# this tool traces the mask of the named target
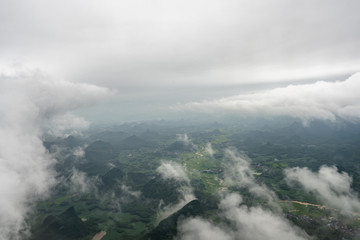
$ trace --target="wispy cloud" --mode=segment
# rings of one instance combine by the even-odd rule
[[[211,143],[207,143],[205,147],[205,152],[211,157],[213,157],[215,152],[213,148]]]
[[[186,145],[189,145],[191,142],[187,134],[185,133],[183,134],[178,134],[176,135],[178,140],[182,142]]]
[[[186,146],[190,146],[192,148],[196,150],[197,148],[198,150],[198,146],[197,145],[193,143],[192,139],[189,137],[187,133],[183,133],[185,134],[177,134],[176,137],[177,135],[177,140],[183,142]]]
[[[97,191],[97,186],[99,182],[99,179],[95,178],[91,178],[86,175],[86,173],[80,171],[75,168],[72,168],[70,178],[70,184],[69,182],[70,191],[78,194],[91,193],[96,193]]]
[[[313,172],[307,168],[298,168],[300,167],[284,169],[285,179],[289,185],[299,184],[305,190],[312,193],[321,201],[326,205],[340,209],[343,213],[347,214],[351,212],[360,212],[360,200],[357,193],[351,188],[352,178],[345,172],[339,173],[337,168],[334,166],[330,167],[325,165],[320,167],[319,172]]]
[[[184,182],[189,183],[190,181],[185,171],[182,166],[178,163],[171,161],[162,161],[160,166],[157,168],[157,172],[160,173],[161,177],[166,180],[171,179],[173,179],[180,182]]]
[[[250,167],[250,159],[245,155],[240,153],[233,149],[227,149],[225,152],[225,168],[224,174],[225,180],[229,185],[233,186],[237,186],[248,189],[248,191],[254,195],[254,196],[262,198],[268,201],[269,204],[278,209],[277,201],[278,201],[276,194],[265,185],[257,181],[253,175],[254,171]]]
[[[258,197],[267,201],[271,207],[266,209],[260,206],[249,207],[244,203],[241,194],[224,192],[219,205],[218,219],[222,220],[215,223],[199,217],[186,219],[183,221],[179,222],[178,228],[179,232],[177,237],[184,240],[197,239],[234,239],[254,240],[271,239],[282,240],[293,239],[300,240],[309,239],[308,235],[285,218],[278,204],[278,199],[275,193],[265,185],[258,182],[255,178],[252,171],[249,158],[233,149],[226,149],[225,154],[224,161],[228,163],[224,167],[224,171],[225,183],[231,186],[237,186],[248,190],[254,197]]]
[[[179,164],[175,162],[171,161],[162,161],[160,165],[157,170],[160,174],[164,180],[172,179],[180,183],[180,188],[176,189],[181,195],[180,199],[179,199],[178,203],[172,204],[165,206],[160,206],[161,208],[158,214],[158,219],[161,220],[169,216],[180,209],[184,206],[190,201],[195,199],[192,188],[190,184],[190,180],[187,175],[183,167]]]
[[[242,199],[240,195],[235,193],[225,195],[219,205],[221,212],[221,216],[224,222],[215,224],[205,219],[199,218],[186,219],[179,227],[179,232],[178,237],[185,240],[196,239],[202,240],[209,239],[229,239],[260,240],[264,239],[283,240],[291,239],[298,240],[310,239],[305,232],[294,226],[286,219],[281,215],[275,213],[269,210],[266,210],[260,207],[248,207],[242,204]]]
[[[219,240],[217,239],[226,240],[230,240],[235,239],[232,237],[232,233],[227,230],[228,229],[223,229],[202,218],[193,218],[191,219],[186,219],[184,222],[180,222],[180,224],[178,228],[179,233],[177,238],[175,239],[190,240]]]

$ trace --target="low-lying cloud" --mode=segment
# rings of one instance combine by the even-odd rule
[[[191,218],[193,219],[188,219],[182,223],[179,227],[179,234],[177,239],[188,240],[219,240],[217,239],[225,240],[229,240],[233,239],[231,235],[232,234],[227,231],[226,231],[221,228],[216,226],[210,222],[204,219],[200,218]]]
[[[195,144],[193,142],[188,136],[185,132],[184,134],[177,134],[176,137],[177,135],[177,140],[184,143],[186,146],[190,146],[192,149],[197,150],[198,148],[199,147]]]
[[[254,176],[254,172],[250,167],[250,159],[245,155],[240,153],[235,150],[231,149],[227,149],[225,152],[225,159],[227,162],[224,169],[224,174],[225,180],[229,185],[233,186],[237,186],[243,188],[245,188],[251,193],[255,196],[267,200],[270,205],[278,209],[276,202],[278,201],[276,194],[265,185],[257,182]]]
[[[356,73],[344,81],[329,82],[319,81],[312,84],[296,85],[291,85],[284,87],[251,94],[246,94],[205,101],[189,103],[178,108],[202,112],[216,113],[223,112],[237,113],[247,115],[292,116],[300,119],[305,123],[313,119],[318,119],[335,121],[338,118],[343,118],[351,120],[360,120],[360,73]]]
[[[92,193],[96,193],[97,191],[97,185],[99,181],[99,179],[95,178],[91,178],[87,176],[85,172],[80,171],[75,168],[72,168],[70,178],[70,183],[69,188],[70,186],[70,191],[75,193],[78,194]]]
[[[190,184],[190,180],[187,175],[182,165],[172,161],[162,161],[160,165],[157,170],[160,174],[163,179],[166,180],[172,179],[182,184],[177,190],[181,195],[179,202],[175,204],[171,204],[167,206],[160,206],[161,208],[158,214],[158,219],[161,220],[169,216],[175,212],[179,210],[189,202],[195,199],[194,193],[192,188]]]
[[[356,212],[360,212],[360,200],[357,193],[351,189],[352,178],[345,172],[339,173],[337,168],[334,166],[330,167],[326,166],[321,166],[318,172],[313,172],[307,168],[299,168],[299,167],[287,169],[284,172],[286,177],[285,179],[290,186],[294,186],[294,183],[300,184],[303,189],[314,194],[320,200],[326,205],[340,209],[343,213]]]
[[[250,159],[234,149],[226,149],[224,159],[227,163],[224,167],[224,172],[225,184],[246,189],[254,196],[266,200],[271,208],[266,209],[260,206],[249,207],[244,203],[241,195],[237,193],[223,193],[219,206],[219,212],[218,217],[222,221],[214,223],[201,217],[189,218],[179,222],[177,239],[190,240],[195,239],[199,240],[216,239],[235,240],[239,239],[246,240],[256,240],[269,239],[284,240],[291,239],[300,240],[309,239],[309,236],[302,230],[295,226],[288,220],[284,216],[278,204],[278,198],[274,192],[266,186],[258,182],[253,175],[253,171],[250,166]]]
[[[53,80],[38,70],[20,71],[15,70],[10,73],[0,72],[0,124],[0,190],[1,194],[0,203],[0,239],[18,239],[20,230],[25,231],[24,219],[31,209],[31,202],[46,195],[49,189],[55,182],[55,177],[52,170],[55,160],[44,148],[41,137],[50,127],[54,129],[61,126],[61,130],[73,129],[79,127],[79,118],[73,118],[70,111],[93,104],[107,96],[109,92],[107,89],[87,84],[73,83],[61,80]]]
[[[211,157],[213,157],[215,152],[213,148],[211,143],[210,142],[206,144],[205,148],[205,152]]]
[[[260,207],[248,207],[242,203],[241,195],[234,193],[225,196],[219,205],[221,212],[221,217],[228,225],[223,224],[219,225],[201,218],[186,219],[179,227],[179,231],[178,238],[185,240],[195,239],[199,240],[216,239],[231,239],[254,240],[270,239],[283,240],[293,239],[294,240],[300,240],[309,239],[306,233],[293,225],[281,215],[274,213],[269,210],[265,210]]]
[[[178,163],[171,161],[162,161],[160,166],[157,168],[157,172],[161,175],[163,179],[167,180],[169,179],[173,179],[180,182],[182,181],[187,183],[191,182],[190,181],[182,166]]]

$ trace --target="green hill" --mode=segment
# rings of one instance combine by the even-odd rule
[[[203,214],[203,209],[199,200],[193,200],[187,204],[182,208],[181,209],[159,223],[157,227],[152,230],[152,231],[145,235],[143,239],[156,240],[169,240],[174,238],[177,234],[177,224],[180,219],[191,217],[199,216]]]
[[[84,239],[84,237],[90,236],[98,231],[97,226],[88,222],[83,222],[78,216],[75,211],[74,207],[67,208],[67,210],[60,214],[55,216],[54,215],[50,215],[46,217],[40,227],[36,230],[35,230],[31,240],[65,240]]]

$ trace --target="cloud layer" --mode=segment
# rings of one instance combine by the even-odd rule
[[[55,160],[44,148],[41,138],[43,133],[50,127],[60,134],[60,130],[74,129],[73,122],[75,127],[79,127],[79,118],[72,118],[69,111],[90,105],[103,98],[108,94],[108,90],[95,86],[50,79],[38,70],[22,71],[15,70],[10,73],[0,72],[0,128],[0,190],[1,194],[0,203],[0,239],[17,239],[19,231],[25,227],[23,221],[30,208],[32,201],[45,195],[54,182],[54,176],[51,170]],[[66,115],[66,121],[62,119]],[[81,119],[81,123],[86,122]]]
[[[296,85],[289,85],[289,86],[251,94],[240,95],[213,100],[189,103],[180,108],[189,109],[195,111],[215,113],[222,112],[227,112],[236,113],[244,115],[253,115],[257,116],[261,115],[276,116],[290,116],[299,118],[306,122],[312,119],[321,119],[335,121],[337,117],[353,120],[360,120],[360,73],[356,73],[344,81],[328,82],[320,81],[312,84]]]
[[[257,182],[250,167],[249,159],[244,155],[232,149],[225,150],[225,160],[227,163],[224,167],[224,175],[226,184],[233,186],[237,186],[246,189],[254,196],[266,200],[271,208],[266,209],[260,206],[249,207],[244,203],[240,194],[236,193],[224,193],[219,204],[219,209],[218,216],[222,221],[216,223],[203,219],[199,217],[186,219],[178,224],[178,239],[189,240],[196,239],[200,240],[211,239],[231,239],[254,240],[269,239],[284,240],[291,239],[300,240],[309,239],[308,235],[285,218],[280,208],[277,203],[278,198],[274,192],[264,185]]]
[[[303,189],[314,194],[326,205],[340,209],[343,213],[360,212],[360,199],[358,198],[358,194],[351,189],[352,178],[345,172],[339,173],[335,166],[329,167],[324,165],[320,167],[319,172],[313,172],[307,168],[299,168],[299,167],[287,169],[284,171],[287,183],[292,186],[296,183],[300,184]]]
[[[264,239],[279,240],[285,240],[289,239],[300,240],[310,239],[306,234],[298,228],[293,226],[291,223],[282,216],[260,207],[252,207],[250,208],[245,205],[242,205],[242,197],[238,194],[232,193],[225,196],[219,205],[222,217],[230,225],[219,224],[215,224],[201,218],[186,219],[179,227],[179,238],[184,240],[199,239],[197,240],[214,239],[227,239],[258,240]]]
[[[286,82],[320,79],[327,79],[360,71],[360,33],[355,30],[360,19],[358,11],[360,4],[357,0],[338,1],[334,0],[299,0],[291,2],[285,0],[221,1],[214,0],[176,1],[154,0],[151,4],[145,0],[76,1],[14,0],[10,1],[0,1],[0,64],[22,63],[45,69],[55,75],[75,81],[99,84],[120,91],[118,97],[104,108],[99,108],[91,115],[101,121],[97,114],[99,110],[116,120],[136,120],[143,118],[173,117],[174,114],[166,114],[167,107],[175,104],[247,92],[257,89],[273,87]]]
[[[227,164],[226,164],[224,173],[225,181],[231,186],[236,186],[247,189],[255,196],[267,200],[268,203],[277,209],[278,207],[276,202],[278,199],[275,193],[271,190],[265,185],[257,182],[253,174],[253,170],[250,167],[250,159],[243,154],[241,154],[235,150],[227,149],[225,152],[225,160],[228,160]]]
[[[31,61],[58,70],[63,74],[67,69],[72,76],[80,78],[87,77],[94,81],[101,76],[105,84],[133,86],[139,87],[143,80],[159,87],[163,84],[169,85],[168,78],[176,85],[216,83],[220,80],[227,83],[248,82],[252,80],[275,80],[294,77],[294,72],[302,76],[327,74],[331,72],[343,73],[355,68],[359,54],[358,32],[354,30],[360,18],[357,11],[359,3],[354,0],[344,2],[320,0],[315,3],[309,0],[292,3],[283,0],[259,1],[231,1],[221,2],[213,0],[207,0],[172,2],[158,0],[150,4],[145,0],[121,1],[110,0],[106,2],[80,0],[75,3],[68,1],[57,1],[50,3],[43,0],[17,0],[10,3],[0,3],[0,29],[3,34],[0,43],[0,48],[4,60],[18,59]]]

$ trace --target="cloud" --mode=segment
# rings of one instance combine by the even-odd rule
[[[241,197],[237,194],[230,194],[222,200],[220,204],[220,207],[224,212],[225,217],[234,223],[238,230],[237,234],[247,239],[279,239],[277,240],[286,239],[305,239],[306,234],[305,234],[296,228],[291,225],[283,216],[275,214],[271,211],[265,210],[260,207],[255,207],[239,206],[242,201]]]
[[[179,164],[175,162],[169,161],[162,161],[160,166],[157,168],[157,172],[160,173],[161,177],[166,180],[171,179],[173,179],[180,182],[184,182],[189,183],[190,181],[182,166]]]
[[[294,185],[294,183],[300,184],[303,189],[314,194],[314,195],[326,205],[340,209],[343,213],[347,214],[351,212],[360,212],[360,201],[356,192],[351,189],[352,178],[345,172],[339,173],[337,168],[335,166],[329,167],[324,165],[320,167],[319,172],[313,172],[307,168],[301,168],[297,167],[293,168],[285,169],[284,173],[286,177],[285,179],[290,186]]]
[[[205,147],[205,152],[211,157],[213,157],[215,152],[213,148],[212,149],[212,144],[211,143],[207,143]]]
[[[182,195],[177,203],[164,206],[160,205],[160,210],[158,214],[158,222],[165,218],[169,216],[175,212],[179,210],[189,202],[196,199],[193,193],[193,190],[190,184],[190,180],[187,175],[185,171],[181,165],[175,162],[169,161],[170,162],[162,161],[160,165],[157,170],[160,174],[163,179],[166,180],[173,179],[182,185],[176,190]]]
[[[85,148],[88,146],[86,145],[82,146],[79,146],[72,149],[72,153],[71,153],[76,159],[83,158],[85,155]]]
[[[189,186],[183,186],[178,189],[177,189],[181,195],[177,203],[164,206],[160,203],[159,207],[160,209],[158,213],[157,221],[159,222],[172,214],[176,212],[182,208],[188,203],[196,198],[193,193],[193,189]]]
[[[195,111],[215,113],[224,112],[236,113],[244,115],[253,115],[257,116],[261,115],[276,116],[290,116],[299,118],[305,122],[314,119],[319,119],[335,121],[338,117],[356,121],[360,120],[360,87],[360,73],[356,73],[344,81],[329,82],[319,81],[313,84],[295,85],[291,85],[284,87],[251,94],[247,94],[199,102],[192,102],[180,107],[181,108]]]
[[[177,135],[177,140],[182,142],[187,146],[191,146],[191,148],[197,150],[198,148],[198,146],[192,142],[192,141],[185,132],[184,134],[177,134],[176,137]]]
[[[91,105],[104,98],[110,92],[106,89],[87,84],[74,83],[51,79],[39,70],[23,70],[13,69],[12,71],[0,72],[0,124],[0,190],[1,194],[0,203],[0,239],[17,239],[19,231],[25,228],[24,219],[31,209],[31,203],[47,194],[50,188],[55,182],[52,168],[56,160],[47,152],[42,143],[41,137],[49,126],[65,115],[67,115],[67,122],[73,122],[67,113],[73,110]],[[71,128],[70,123],[66,129]]]
[[[120,1],[110,0],[105,3],[95,1],[91,4],[83,0],[75,2],[61,1],[51,3],[41,0],[26,2],[18,0],[10,4],[1,3],[0,25],[3,35],[0,47],[4,59],[28,59],[48,66],[62,72],[66,69],[71,73],[80,77],[91,77],[94,82],[101,76],[105,76],[100,80],[113,84],[140,85],[144,79],[157,87],[171,78],[177,86],[183,82],[207,84],[210,80],[213,84],[220,79],[225,82],[251,81],[243,76],[251,78],[259,72],[266,72],[268,78],[278,78],[282,75],[271,70],[295,68],[298,74],[307,75],[309,71],[298,71],[314,66],[325,65],[329,72],[340,65],[355,65],[359,54],[358,45],[359,34],[353,30],[359,20],[356,9],[360,6],[357,1],[351,0],[346,4],[335,1],[307,1],[297,2],[296,6],[283,0],[261,1],[232,1],[222,2],[205,0],[176,2],[158,1],[150,5],[144,0],[128,1]],[[324,75],[328,71],[319,71]],[[330,24],[332,28],[324,28]],[[283,78],[289,77],[288,73]]]
[[[88,128],[90,124],[88,121],[71,113],[67,113],[65,114],[57,117],[49,122],[49,126],[47,126],[47,133],[53,136],[63,137],[67,137],[70,135],[80,135],[82,130],[84,130]]]
[[[108,191],[99,195],[96,196],[99,201],[100,199],[100,205],[105,208],[109,208],[115,211],[121,212],[121,206],[134,200],[135,199],[139,199],[140,195],[141,197],[141,192],[132,190],[131,187],[128,186],[119,182],[120,189],[119,187],[119,189],[121,194],[119,196],[119,192],[113,191]]]
[[[177,139],[182,142],[186,145],[189,145],[191,142],[187,134],[185,133],[183,134],[177,134]]]
[[[250,159],[246,156],[232,149],[227,149],[225,152],[225,161],[227,161],[224,168],[224,176],[226,183],[232,186],[236,186],[248,189],[254,196],[262,198],[268,201],[269,204],[277,210],[280,210],[276,202],[278,201],[276,194],[265,185],[257,182],[253,174],[253,170],[250,167]]]
[[[84,0],[72,1],[14,0],[10,3],[0,0],[0,29],[1,33],[0,46],[0,63],[22,63],[46,69],[54,75],[81,82],[90,82],[117,89],[120,93],[117,99],[108,104],[107,108],[97,108],[92,117],[102,120],[100,111],[108,113],[108,118],[136,120],[140,118],[159,118],[159,113],[164,117],[173,117],[174,114],[167,114],[167,107],[175,104],[222,96],[229,96],[240,92],[247,92],[273,84],[303,80],[324,79],[351,74],[360,70],[359,55],[359,32],[355,30],[360,19],[358,11],[360,4],[357,0],[340,1],[328,0],[288,2],[284,0],[258,1],[218,1],[214,0],[180,1],[157,0],[152,4],[144,0],[123,1],[109,0],[105,2],[95,0],[90,3]]]
[[[240,195],[235,193],[231,193],[226,195],[220,202],[219,207],[221,211],[222,223],[215,224],[200,218],[185,219],[179,227],[179,231],[178,238],[186,240],[195,239],[232,239],[255,240],[268,239],[285,240],[289,239],[300,240],[309,239],[306,233],[294,226],[286,219],[281,215],[274,213],[269,210],[265,210],[260,207],[248,207],[242,204],[242,199]]]
[[[97,189],[97,186],[96,186],[99,181],[97,178],[90,178],[86,176],[86,173],[80,171],[73,167],[71,172],[70,179],[70,191],[77,193],[83,194],[86,193],[96,193]]]
[[[193,218],[191,219],[186,219],[178,228],[179,233],[177,238],[175,239],[192,240],[228,240],[235,239],[230,235],[232,234],[228,232],[201,218]]]
[[[114,191],[110,191],[108,192],[107,192],[98,196],[98,198],[100,202],[100,207],[111,209],[112,211],[121,212],[121,206],[123,202],[124,199],[118,198],[118,197]]]
[[[123,184],[121,187],[122,192],[125,196],[123,197],[127,197],[129,196],[133,197],[138,198],[140,197],[141,193],[140,191],[135,191],[131,190],[131,187],[129,187]]]
[[[257,240],[268,239],[285,240],[290,239],[303,240],[311,238],[306,233],[294,225],[288,220],[284,216],[281,209],[278,205],[278,199],[275,193],[263,184],[257,182],[250,167],[249,158],[233,149],[226,149],[225,154],[224,161],[228,163],[224,167],[224,172],[225,182],[231,186],[237,186],[246,189],[255,196],[267,200],[271,207],[266,209],[260,206],[249,207],[244,203],[240,194],[224,192],[221,196],[221,200],[218,205],[219,209],[216,223],[198,217],[194,218],[188,218],[178,223],[178,232],[177,239],[189,240],[196,239],[200,240],[204,239],[228,239]]]

